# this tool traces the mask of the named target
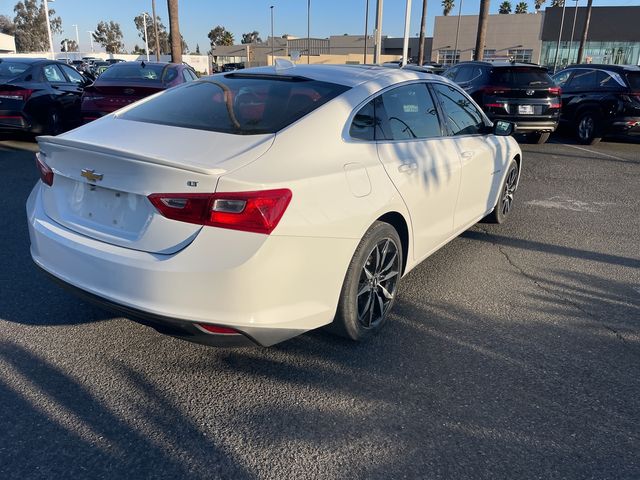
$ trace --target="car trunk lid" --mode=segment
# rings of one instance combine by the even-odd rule
[[[260,156],[270,148],[275,135],[243,136],[150,124],[114,118],[106,118],[64,135],[56,137],[38,137],[42,158],[54,172],[53,186],[43,188],[44,210],[50,218],[69,229],[98,240],[115,245],[158,254],[174,254],[194,240],[202,226],[171,220],[158,213],[147,197],[153,193],[214,193],[220,176],[244,165]]]

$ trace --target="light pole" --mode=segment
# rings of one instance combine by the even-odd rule
[[[377,0],[376,15],[375,43],[374,56],[374,63],[376,64],[380,63],[381,50],[382,36],[382,28],[383,6],[383,0]]]
[[[454,49],[452,63],[453,64],[457,63],[456,61],[458,45],[461,14],[461,10],[463,2],[463,0],[460,0],[459,10],[457,24],[456,36]]]
[[[94,38],[94,32],[92,31],[87,31],[87,32],[89,35],[90,41],[91,53],[94,53],[94,46],[93,42]]]
[[[365,24],[364,45],[364,56],[363,63],[366,64],[367,62],[367,54],[368,32],[368,27],[369,5],[369,0],[366,0],[365,15]]]
[[[559,32],[558,41],[556,49],[554,64],[554,73],[556,72],[560,45],[563,27],[565,12],[565,8],[566,2],[563,2],[562,11],[561,23]]]
[[[569,41],[568,58],[567,62],[569,65],[571,58],[571,54],[572,44],[574,36],[576,19],[577,15],[578,7],[578,1],[580,0],[574,0],[576,3],[574,10],[574,16],[571,36]]]
[[[307,19],[307,64],[310,64],[310,1],[312,0],[308,0]]]
[[[149,62],[149,56],[148,41],[147,28],[146,17],[149,15],[145,12],[142,13],[143,17],[144,36],[145,42],[145,47],[147,62]]]
[[[270,6],[271,20],[271,65],[275,64],[274,63],[274,11],[273,13],[274,5]]]
[[[43,0],[43,2],[45,13],[45,18],[48,36],[49,45],[49,49],[51,56],[52,59],[54,59],[54,52],[52,36],[51,28],[49,18],[49,13],[48,4],[49,2],[53,2],[55,0]]]
[[[407,64],[408,51],[409,39],[410,19],[411,11],[411,6],[412,0],[406,0],[405,24],[403,46],[403,55],[401,63],[402,68]]]
[[[79,40],[79,36],[78,25],[76,24],[75,24],[71,26],[75,27],[76,34],[77,50],[79,53],[80,49]]]

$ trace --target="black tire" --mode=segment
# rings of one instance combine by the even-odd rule
[[[501,224],[505,222],[513,206],[514,197],[517,186],[519,168],[517,163],[513,158],[509,164],[505,178],[501,186],[500,196],[496,205],[490,214],[483,219],[487,223]]]
[[[343,285],[335,318],[328,328],[332,333],[357,341],[363,340],[379,331],[387,321],[388,314],[394,304],[403,264],[403,253],[401,240],[396,230],[389,224],[377,221],[366,231],[352,258]]]
[[[541,133],[533,133],[528,136],[528,141],[531,143],[539,144],[543,144],[547,142],[551,134],[550,132],[545,132]]]
[[[60,116],[58,110],[52,109],[49,113],[47,117],[47,122],[45,132],[48,135],[57,135],[62,133],[61,123]]]
[[[594,145],[600,142],[602,138],[602,121],[601,117],[597,112],[591,111],[587,111],[580,115],[575,125],[575,131],[577,139],[581,144],[588,145]]]

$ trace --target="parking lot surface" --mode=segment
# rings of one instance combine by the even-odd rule
[[[176,340],[82,302],[45,278],[30,261],[24,203],[37,177],[31,143],[0,143],[0,250],[0,479],[46,478],[373,478],[640,479],[640,144],[606,142],[587,148],[558,138],[545,145],[523,145],[524,168],[513,214],[503,226],[479,224],[429,258],[403,280],[394,312],[384,331],[368,343],[356,344],[316,331],[271,348],[215,349]]]

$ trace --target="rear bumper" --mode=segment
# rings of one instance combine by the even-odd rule
[[[329,323],[333,320],[345,273],[358,241],[350,239],[268,236],[215,228],[204,228],[189,246],[174,254],[164,255],[142,252],[101,242],[67,229],[47,217],[42,206],[41,189],[48,188],[39,181],[27,201],[27,209],[32,258],[38,266],[61,281],[86,293],[112,309],[123,311],[139,320],[174,331],[173,335],[193,341],[214,340],[210,334],[203,338],[195,324],[209,324],[234,328],[256,344],[269,346]]]
[[[29,120],[20,112],[14,111],[6,111],[0,110],[0,130],[27,131],[31,130],[31,124]]]
[[[516,133],[539,132],[551,132],[555,131],[558,125],[558,121],[525,121],[513,120],[516,125],[515,129]]]

